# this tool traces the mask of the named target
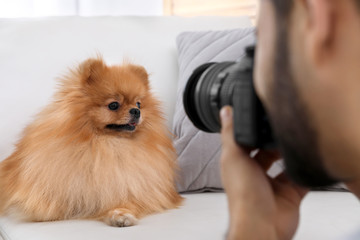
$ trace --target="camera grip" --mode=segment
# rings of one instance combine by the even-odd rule
[[[236,142],[240,145],[251,147],[258,147],[257,120],[256,115],[257,107],[256,100],[256,96],[251,81],[240,81],[234,90],[233,97],[233,106],[235,110],[234,113],[234,122],[237,126],[234,129],[234,135]]]

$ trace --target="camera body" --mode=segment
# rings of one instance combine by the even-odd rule
[[[203,131],[212,133],[221,131],[221,124],[219,114],[220,109],[227,104],[233,107],[234,137],[237,143],[241,145],[256,148],[268,149],[275,148],[276,144],[270,125],[269,120],[261,102],[257,96],[254,88],[253,79],[253,71],[255,47],[251,46],[246,48],[246,55],[241,61],[237,62],[208,63],[200,66],[193,72],[185,88],[183,100],[185,110],[188,116],[195,126]]]

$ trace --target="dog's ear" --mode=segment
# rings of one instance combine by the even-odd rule
[[[81,63],[79,67],[79,72],[81,76],[81,79],[82,83],[87,84],[92,84],[101,79],[101,77],[107,67],[101,58],[90,58]]]
[[[144,67],[139,65],[128,64],[127,66],[131,71],[131,72],[142,80],[148,88],[149,84],[149,75]]]

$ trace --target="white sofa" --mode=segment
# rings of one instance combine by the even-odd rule
[[[93,18],[65,17],[59,18],[8,20],[0,19],[0,161],[7,157],[14,149],[13,145],[24,127],[35,113],[49,101],[56,85],[55,79],[65,73],[66,69],[91,56],[101,53],[108,64],[120,63],[124,57],[145,66],[151,74],[151,83],[154,90],[164,103],[164,107],[168,118],[168,126],[171,126],[175,102],[178,71],[175,38],[181,31],[216,30],[250,26],[250,20],[244,17],[205,17],[191,18],[169,17],[99,17]],[[88,240],[103,239],[155,239],[159,240],[182,239],[223,239],[228,225],[228,217],[225,193],[200,193],[198,194],[182,194],[186,199],[184,206],[167,212],[146,217],[137,226],[126,228],[118,228],[110,227],[101,222],[76,220],[68,221],[34,223],[18,222],[6,217],[0,217],[0,240],[15,240],[84,239]],[[360,227],[360,206],[357,199],[349,193],[341,192],[311,192],[305,199],[301,208],[301,220],[299,229],[294,239],[298,240],[317,239],[341,239],[355,229]]]

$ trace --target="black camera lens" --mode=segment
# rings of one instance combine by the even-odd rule
[[[221,124],[219,114],[220,109],[226,105],[233,106],[234,114],[234,134],[236,141],[240,144],[255,147],[271,146],[274,142],[272,136],[270,126],[267,117],[260,101],[256,95],[253,85],[253,63],[255,47],[251,46],[246,49],[246,55],[240,62],[226,62],[216,63],[212,62],[204,64],[195,69],[189,79],[184,91],[183,102],[185,111],[189,118],[197,128],[203,131],[211,133],[220,132],[221,128]]]
[[[207,132],[220,132],[220,122],[218,114],[219,108],[219,99],[218,92],[222,79],[217,76],[226,68],[234,63],[228,62],[224,62],[222,63],[209,63],[199,66],[190,77],[185,89],[183,101],[185,110],[188,116],[195,126],[201,130]]]

